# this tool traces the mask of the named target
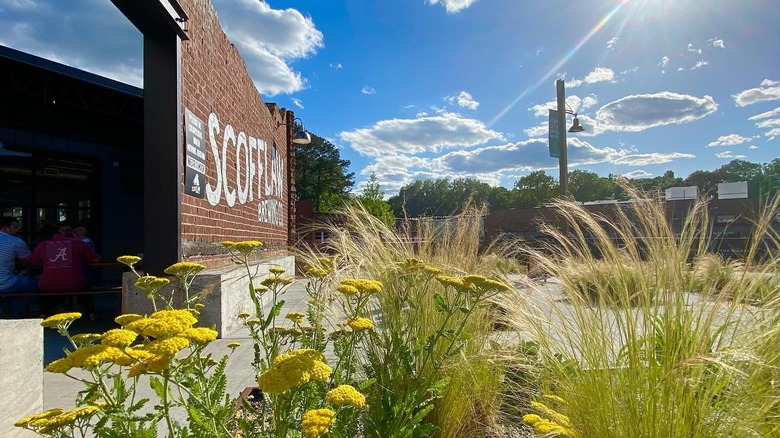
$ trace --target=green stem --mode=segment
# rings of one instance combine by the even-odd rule
[[[169,385],[170,377],[169,370],[165,369],[162,374],[164,380],[163,385],[163,395],[162,399],[163,407],[163,413],[165,418],[169,433],[169,438],[174,438],[174,430],[172,422],[170,416],[170,402],[168,398],[169,394]]]

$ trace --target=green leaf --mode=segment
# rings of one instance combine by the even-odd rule
[[[445,298],[439,293],[435,293],[434,297],[435,307],[436,305],[436,310],[440,312],[448,312],[448,306],[447,306]]]
[[[149,378],[150,386],[160,400],[164,399],[165,388],[161,380],[158,377],[152,376]]]

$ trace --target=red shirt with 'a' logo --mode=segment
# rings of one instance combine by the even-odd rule
[[[35,248],[32,259],[33,266],[42,268],[43,272],[38,282],[38,288],[43,291],[52,292],[70,292],[85,289],[88,285],[88,280],[85,274],[85,264],[99,260],[99,255],[93,251],[90,247],[79,239],[72,238],[60,235],[54,235],[52,239],[39,243]]]

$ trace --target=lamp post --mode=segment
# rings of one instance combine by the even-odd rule
[[[568,179],[567,158],[568,160],[566,129],[566,114],[574,114],[573,125],[567,132],[575,133],[584,131],[584,128],[579,124],[579,120],[576,113],[570,110],[566,109],[565,96],[565,89],[564,80],[559,79],[556,81],[557,95],[557,99],[558,135],[560,140],[559,163],[559,179],[561,194],[562,197],[568,197]]]

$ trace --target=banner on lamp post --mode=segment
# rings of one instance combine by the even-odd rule
[[[558,123],[558,112],[555,110],[549,109],[548,128],[548,135],[549,149],[550,157],[560,158],[560,152],[561,142],[559,128]]]

